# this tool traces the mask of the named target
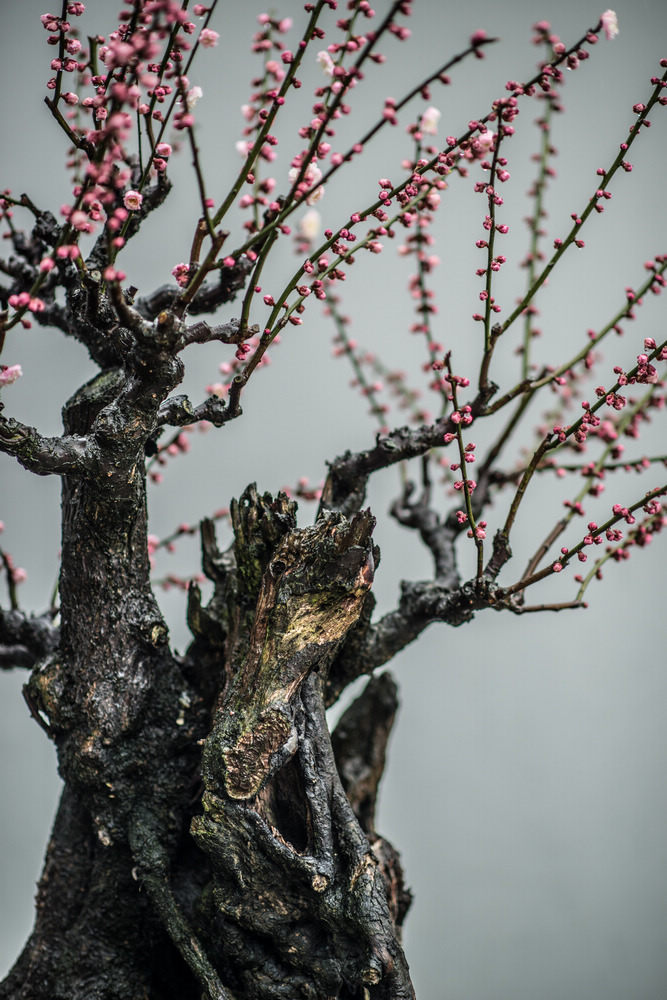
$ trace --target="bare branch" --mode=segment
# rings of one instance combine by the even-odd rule
[[[471,621],[477,611],[489,608],[500,610],[512,607],[510,599],[501,599],[502,591],[494,581],[482,576],[454,586],[453,580],[413,581],[402,581],[398,607],[374,623],[370,621],[374,605],[372,599],[368,598],[356,629],[351,632],[331,668],[327,690],[327,703],[331,704],[353,680],[382,666],[413,641],[432,623],[437,622],[458,626]]]
[[[86,439],[67,435],[60,437],[47,437],[42,435],[35,429],[11,418],[5,418],[0,415],[0,451],[15,457],[24,468],[39,475],[60,474],[73,474],[82,471],[87,462]]]
[[[17,667],[31,668],[43,657],[54,650],[57,645],[59,630],[53,625],[49,614],[37,616],[29,615],[19,610],[6,611],[0,608],[0,669],[10,669]]]
[[[217,396],[211,395],[195,409],[185,394],[165,400],[162,404],[158,413],[158,424],[181,427],[201,421],[208,421],[218,428],[241,413],[240,407],[233,408]]]
[[[18,645],[8,646],[0,643],[0,669],[11,670],[19,667],[22,668],[32,669],[35,663],[35,659],[26,646]]]
[[[174,325],[173,319],[165,314],[160,314],[161,321],[154,327],[146,321],[139,311],[133,308],[126,298],[118,281],[109,282],[109,295],[120,322],[133,332],[140,343],[145,345],[156,342],[155,329],[161,327],[165,332],[168,326],[171,331]]]
[[[455,542],[459,532],[452,524],[449,517],[443,524],[438,514],[431,506],[431,484],[428,476],[427,455],[423,460],[424,489],[417,500],[411,500],[416,485],[410,481],[406,483],[401,497],[392,504],[389,512],[400,524],[418,530],[422,540],[433,556],[435,567],[435,578],[442,582],[446,581],[453,587],[458,586],[459,580],[456,565]]]
[[[400,428],[386,435],[377,435],[375,447],[354,454],[348,451],[330,463],[329,474],[324,487],[321,504],[322,509],[339,510],[348,514],[362,507],[365,499],[367,480],[372,473],[400,462],[423,454],[433,447],[442,443],[442,438],[449,425],[449,418],[413,430],[407,427]]]
[[[248,257],[242,257],[230,268],[223,267],[218,270],[218,279],[215,284],[203,283],[188,306],[188,314],[197,315],[215,312],[220,306],[234,300],[236,293],[242,289],[253,266]],[[153,320],[161,311],[172,309],[181,296],[181,290],[165,284],[149,295],[137,300],[135,307],[145,318]]]
[[[67,332],[86,347],[92,359],[103,369],[119,365],[123,356],[122,347],[115,333],[118,320],[107,295],[100,270],[92,269],[80,275],[68,260],[57,264],[59,273],[67,294]]]
[[[573,600],[575,601],[547,604],[524,606],[518,604],[510,607],[509,610],[518,615],[528,613],[547,611],[552,611],[557,612],[563,610],[586,608],[587,606],[586,602],[578,600]]]
[[[323,491],[320,509],[339,510],[347,515],[362,508],[365,498],[367,480],[371,474],[405,460],[423,455],[432,448],[441,445],[445,433],[455,433],[457,424],[448,415],[431,424],[425,424],[415,429],[406,427],[398,428],[387,435],[377,435],[375,447],[358,453],[346,452],[329,464],[329,473]],[[487,403],[497,390],[497,385],[490,383],[484,390],[480,390],[470,405],[470,412],[473,418],[484,414]]]
[[[384,770],[387,744],[398,706],[397,685],[390,673],[386,672],[369,681],[362,694],[349,707],[339,721],[332,735],[332,745],[342,783],[351,805],[364,831],[368,834],[375,829],[375,810],[379,784]]]
[[[256,325],[251,328],[242,329],[238,320],[233,319],[228,323],[212,327],[204,321],[194,324],[186,329],[179,339],[177,347],[179,351],[194,343],[202,344],[216,341],[227,344],[240,344],[249,337],[259,333],[259,327]]]

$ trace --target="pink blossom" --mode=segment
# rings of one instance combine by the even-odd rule
[[[310,162],[300,186],[305,185],[306,190],[318,184],[322,177],[322,172],[316,164]],[[324,187],[321,185],[311,192],[306,199],[306,204],[311,206],[317,203],[324,195]],[[301,170],[300,166],[293,166],[290,170],[288,175],[290,183],[294,184]]]
[[[216,396],[220,399],[226,395],[228,388],[229,387],[219,382],[206,386],[206,391],[208,395]]]
[[[601,16],[601,25],[607,40],[612,40],[619,32],[617,15],[614,10],[608,9]]]
[[[209,28],[203,28],[199,37],[199,42],[203,47],[208,48],[216,47],[218,45],[219,37],[219,33]]]
[[[143,200],[143,195],[139,192],[135,190],[128,190],[124,196],[123,201],[126,209],[130,211],[138,211],[141,207]]]
[[[14,383],[19,378],[22,376],[23,372],[20,364],[16,364],[10,366],[0,365],[0,387]]]
[[[172,147],[169,143],[161,142],[156,145],[155,151],[158,156],[163,157],[168,157],[172,151]]]
[[[470,140],[470,147],[466,149],[464,154],[467,159],[481,159],[490,154],[493,150],[495,139],[495,133],[491,130],[487,130]]]
[[[92,232],[93,227],[86,213],[81,210],[77,210],[71,213],[68,220],[71,226],[79,231],[86,232]]]
[[[103,276],[105,281],[109,282],[116,281],[121,281],[125,280],[126,276],[125,272],[119,270],[115,270],[113,267],[109,266],[103,272]]]
[[[189,279],[189,267],[186,263],[181,262],[172,269],[171,273],[175,278],[180,287],[186,287]]]
[[[194,124],[194,117],[190,114],[177,113],[174,118],[174,128],[177,130],[181,130],[192,127]]]
[[[117,41],[108,47],[104,60],[105,64],[111,67],[121,67],[127,65],[135,55],[135,49],[131,44],[123,42]]]

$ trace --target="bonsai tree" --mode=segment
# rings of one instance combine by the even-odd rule
[[[460,51],[421,75],[401,98],[380,98],[371,123],[356,130],[346,119],[392,37],[407,43],[410,4],[400,0],[375,11],[363,0],[336,12],[333,0],[308,3],[294,20],[261,13],[252,46],[257,61],[238,136],[223,139],[238,168],[226,192],[205,163],[206,134],[198,127],[199,58],[219,59],[225,44],[212,5],[135,0],[102,35],[78,1],[41,17],[52,56],[45,103],[64,136],[72,198],[58,210],[41,195],[4,190],[0,206],[10,249],[3,260],[0,450],[31,473],[62,481],[62,540],[58,586],[46,611],[25,610],[18,601],[23,572],[3,549],[7,600],[0,614],[0,665],[28,672],[23,692],[29,711],[54,744],[64,787],[40,881],[34,930],[0,992],[8,998],[354,998],[414,997],[400,933],[410,902],[397,850],[376,830],[376,799],[397,702],[396,682],[381,669],[430,625],[465,626],[487,609],[517,616],[541,612],[580,613],[602,568],[647,546],[664,525],[664,457],[634,443],[666,401],[661,374],[667,343],[653,328],[636,335],[630,320],[665,286],[666,255],[637,263],[632,286],[609,292],[609,314],[571,350],[539,342],[538,301],[554,269],[585,249],[584,231],[607,209],[614,188],[632,168],[631,153],[667,100],[665,59],[635,103],[610,160],[592,172],[586,198],[547,235],[546,204],[564,79],[619,29],[613,10],[566,43],[543,21],[533,27],[541,62],[531,77],[501,83],[495,100],[443,128],[437,98],[466,60],[481,60],[495,40],[479,29]],[[147,496],[202,427],[214,461],[234,462],[230,440],[269,361],[321,309],[331,324],[335,350],[378,426],[362,447],[322,456],[322,483],[282,489],[258,481],[195,526],[185,522],[162,538],[148,531]],[[410,263],[411,331],[422,352],[425,394],[352,334],[343,287],[395,244]],[[63,405],[63,433],[51,436],[10,415],[12,386],[21,376],[19,330],[33,323],[54,328],[86,349],[95,373]],[[472,187],[481,211],[475,234],[477,299],[467,330],[448,331],[437,314],[436,297],[455,293],[437,271],[436,234],[447,200]],[[431,557],[429,577],[402,581],[394,609],[378,615],[372,586],[381,560],[366,492],[373,477],[394,466],[403,472],[390,514]],[[151,224],[179,195],[171,179],[179,148],[190,164],[199,207],[188,234],[177,233],[172,273],[155,289],[124,269],[131,245],[152,246]],[[538,108],[537,151],[527,241],[513,303],[504,283],[510,222],[504,200],[515,136],[533,106]],[[567,485],[549,523],[527,524],[529,559],[517,567],[511,557],[528,498],[546,480]],[[200,399],[180,390],[189,356],[214,344],[223,361]],[[168,585],[180,592],[191,639],[184,652],[173,647],[158,595]],[[201,539],[201,566],[187,575],[160,570],[162,554],[196,531]],[[376,135],[407,126],[398,156],[370,181],[364,172]],[[326,713],[356,681],[370,678],[330,732]],[[326,215],[324,197],[341,182],[350,199],[343,214]],[[303,82],[318,72],[314,91]]]

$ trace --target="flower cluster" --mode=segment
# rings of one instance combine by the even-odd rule
[[[183,70],[184,60],[194,41],[207,49],[217,43],[218,33],[206,27],[196,37],[196,26],[177,0],[142,0],[133,11],[122,11],[119,26],[107,36],[95,35],[84,46],[75,23],[50,13],[41,17],[49,45],[58,46],[58,56],[51,60],[52,77],[47,81],[48,105],[70,139],[74,151],[69,162],[75,177],[72,201],[61,208],[71,246],[76,246],[80,234],[92,234],[103,223],[113,256],[124,245],[131,213],[140,212],[147,183],[164,172],[173,146],[162,138],[169,121],[177,131],[190,128],[194,121],[191,109],[202,91],[198,87],[191,88]],[[138,165],[130,147],[142,131],[148,154]],[[83,3],[69,3],[66,14],[77,19],[85,12]],[[205,16],[209,9],[198,3],[194,8],[196,16]]]
[[[23,375],[21,364],[17,364],[8,366],[0,363],[0,387],[12,384]]]

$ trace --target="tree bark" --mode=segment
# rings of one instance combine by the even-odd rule
[[[313,526],[297,529],[294,504],[284,496],[259,496],[253,486],[231,507],[235,541],[229,552],[218,552],[211,523],[202,525],[203,569],[215,584],[212,598],[205,607],[195,586],[188,597],[188,622],[195,638],[185,658],[175,657],[149,583],[143,465],[126,445],[114,453],[112,427],[109,450],[99,472],[64,477],[60,636],[58,646],[38,662],[27,685],[27,698],[54,740],[65,785],[38,891],[36,923],[22,954],[0,989],[1,1000],[194,1000],[200,996],[246,1000],[414,997],[400,941],[400,927],[409,903],[397,854],[374,830],[374,806],[396,703],[395,688],[388,675],[374,681],[342,718],[332,745],[325,714],[330,669],[368,617],[366,607],[378,554],[371,541],[374,520],[366,510],[352,516],[324,511]],[[107,372],[82,389],[66,408],[66,432],[85,434],[118,391],[118,374]]]

